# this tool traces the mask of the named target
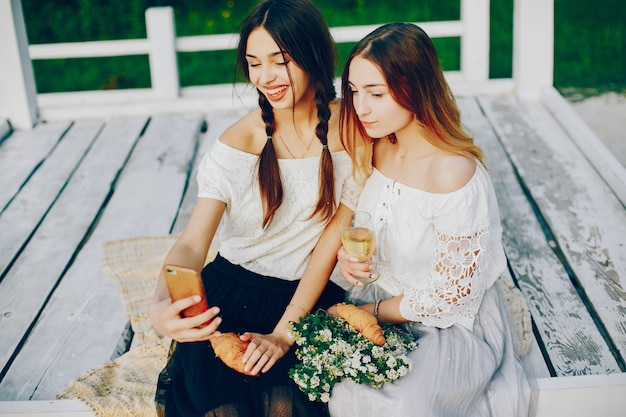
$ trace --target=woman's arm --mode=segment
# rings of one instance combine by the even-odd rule
[[[437,232],[437,243],[434,249],[434,264],[416,276],[416,287],[405,289],[404,294],[379,302],[376,309],[376,303],[360,305],[360,308],[376,316],[380,322],[400,323],[416,321],[431,326],[446,327],[476,312],[486,289],[484,283],[487,267],[485,263],[488,258],[480,241],[487,241],[489,236],[489,228],[471,234],[460,236],[453,236]],[[355,285],[361,285],[354,277],[366,274],[370,266],[358,261],[340,248],[338,254],[339,268],[345,280]],[[336,316],[336,310],[333,306],[328,312]],[[427,286],[420,286],[419,282],[427,282]]]
[[[487,278],[489,270],[489,252],[490,231],[489,226],[466,234],[450,234],[437,230],[435,225],[436,243],[432,265],[415,277],[416,285],[404,290],[404,298],[400,306],[400,314],[409,320],[421,322],[426,325],[444,328],[456,323],[470,328],[487,287]]]
[[[400,315],[400,304],[403,298],[403,294],[383,301],[379,301],[377,309],[375,303],[364,304],[357,307],[377,317],[379,322],[396,323],[404,323],[410,321]],[[337,254],[338,264],[341,274],[346,281],[355,286],[362,286],[362,282],[353,277],[357,276],[367,277],[370,270],[374,268],[372,264],[360,262],[352,256],[346,253],[342,246],[340,247]],[[331,315],[338,316],[336,308],[337,307],[333,306],[327,310]]]
[[[308,264],[295,292],[286,310],[271,334],[267,335],[261,335],[247,332],[243,337],[251,341],[243,359],[246,364],[246,370],[251,370],[255,375],[259,372],[266,372],[287,352],[294,342],[287,334],[287,324],[291,321],[297,322],[312,309],[326,286],[337,259],[336,255],[341,243],[339,228],[339,218],[351,212],[347,206],[340,204],[339,208],[326,227],[314,249]]]
[[[184,309],[201,301],[197,296],[185,298],[171,303],[163,272],[159,277],[156,290],[150,308],[149,313],[152,324],[158,332],[180,342],[184,342],[205,340],[216,331],[221,321],[218,307],[213,307],[201,314],[193,317],[185,318],[180,318],[180,312]],[[225,204],[217,200],[206,198],[199,198],[187,224],[182,234],[166,256],[164,263],[187,267],[199,271],[203,268],[210,245],[218,227],[225,208]],[[198,326],[212,319],[208,326],[202,328]]]

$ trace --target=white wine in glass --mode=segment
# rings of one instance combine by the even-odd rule
[[[346,253],[357,258],[359,262],[366,262],[373,265],[372,256],[374,255],[376,246],[376,240],[370,214],[363,211],[356,211],[351,214],[347,215],[340,219],[340,229],[343,246]],[[368,277],[354,277],[364,284],[368,284],[375,281],[379,278],[379,274],[376,270],[371,270]]]

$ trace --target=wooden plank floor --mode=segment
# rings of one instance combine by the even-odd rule
[[[572,321],[572,327],[567,333],[542,331],[556,336],[551,347],[561,355],[567,356],[568,360],[554,366],[557,375],[589,374],[611,373],[623,368],[626,349],[626,286],[626,210],[578,149],[563,132],[544,107],[531,106],[514,99],[502,100],[481,100],[481,104],[523,182],[554,255],[559,259],[571,283],[571,288],[577,292],[582,303],[590,307],[583,316],[583,310],[564,306],[556,306],[561,313],[556,317],[562,322],[573,318],[578,320],[589,314],[603,339],[598,338]],[[534,298],[556,302],[555,298],[541,294]],[[544,304],[537,303],[535,318],[544,310]],[[526,257],[527,265],[532,265],[533,257]],[[607,354],[606,349],[611,353],[615,361]],[[529,294],[531,285],[525,285]]]
[[[101,243],[131,237],[163,235],[182,231],[195,200],[195,172],[199,160],[222,130],[238,118],[236,114],[214,115],[207,122],[202,115],[167,115],[43,123],[30,132],[15,131],[0,143],[0,401],[52,400],[69,381],[115,355],[124,341],[127,320],[117,288],[104,274],[99,263]],[[523,292],[533,315],[534,329],[539,338],[530,355],[537,377],[618,374],[625,372],[626,336],[626,210],[542,103],[509,97],[482,96],[458,98],[464,122],[484,150],[498,196],[511,275]]]
[[[555,376],[610,373],[623,371],[623,354],[614,351],[615,341],[605,336],[603,326],[594,312],[600,307],[594,303],[611,304],[613,311],[623,309],[625,304],[623,295],[609,302],[599,294],[589,304],[585,291],[581,291],[580,279],[563,254],[563,247],[571,248],[573,243],[567,237],[560,239],[554,235],[553,227],[542,211],[549,211],[550,204],[539,199],[545,194],[541,186],[553,186],[550,171],[560,172],[559,178],[567,177],[569,172],[553,154],[544,150],[546,137],[553,141],[561,133],[554,126],[541,132],[519,100],[512,98],[501,99],[483,98],[463,106],[467,125],[474,130],[478,142],[485,151],[498,197],[504,231],[505,248],[513,275],[524,292],[542,340],[541,348],[548,357],[547,364],[551,374]],[[597,229],[605,223],[613,224],[618,231],[626,226],[625,210],[595,173],[588,172],[589,177],[580,179],[579,183],[560,187],[560,194],[564,200],[552,211],[557,222],[563,215],[572,227]],[[590,216],[586,213],[573,213],[568,202],[577,198],[588,201],[590,197],[586,188],[599,189],[614,203],[608,207],[596,206],[599,216]],[[607,235],[599,238],[589,250],[600,248],[626,273],[623,251],[619,240]],[[562,154],[576,159],[579,169],[588,164],[578,149],[562,149]],[[626,318],[623,313],[605,317],[609,326],[623,325]],[[547,111],[536,103],[531,111]],[[590,288],[595,282],[588,282]]]
[[[174,115],[110,120],[99,133],[95,142],[86,153],[48,209],[35,227],[0,283],[0,305],[2,310],[0,350],[2,377],[0,396],[4,399],[51,399],[71,379],[112,356],[127,321],[118,292],[99,267],[100,243],[126,237],[168,234],[173,226],[195,157],[203,121],[199,115],[187,116]],[[22,233],[18,222],[3,225],[2,238]],[[68,161],[59,155],[57,169],[61,170]],[[22,191],[27,191],[28,180],[20,189],[13,201],[18,201]],[[82,128],[77,122],[60,141],[68,139],[74,128]],[[42,165],[30,175],[30,180],[35,180]],[[85,141],[93,141],[93,135],[83,137]],[[38,136],[39,128],[32,132],[33,139]],[[9,153],[6,160],[14,160]]]

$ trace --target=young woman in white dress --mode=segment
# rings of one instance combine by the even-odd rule
[[[356,209],[371,213],[377,238],[376,268],[381,277],[374,283],[362,287],[356,277],[368,277],[373,266],[358,262],[341,249],[338,254],[340,274],[353,286],[348,295],[363,309],[375,315],[379,321],[400,324],[414,335],[420,345],[410,354],[413,369],[405,376],[378,389],[345,380],[334,386],[329,404],[332,417],[424,416],[429,417],[527,416],[529,411],[529,387],[527,378],[514,351],[505,308],[495,281],[506,268],[506,260],[501,241],[501,226],[495,193],[483,160],[482,152],[462,129],[459,111],[445,79],[432,42],[424,31],[412,24],[392,23],[375,30],[356,45],[349,56],[342,78],[342,130],[346,135],[346,148],[367,179]],[[370,139],[362,142],[359,135]]]
[[[165,263],[201,270],[208,304],[212,306],[207,312],[191,318],[180,318],[180,311],[200,301],[191,297],[171,303],[162,274],[149,313],[156,330],[174,340],[168,362],[159,378],[156,395],[159,416],[256,416],[279,417],[328,415],[324,404],[310,402],[289,377],[288,370],[295,365],[294,342],[287,335],[286,325],[318,307],[325,308],[344,299],[344,290],[328,281],[340,243],[338,226],[332,215],[350,212],[356,203],[360,188],[352,179],[352,163],[339,138],[339,107],[334,88],[334,45],[329,30],[318,9],[307,0],[266,0],[255,7],[243,22],[238,51],[238,64],[259,93],[259,107],[226,130],[202,161],[198,171],[198,201],[186,228],[167,256]],[[208,338],[220,333],[234,332],[250,343],[243,358],[248,376],[230,369],[216,357]],[[208,249],[220,223],[220,250],[216,259],[204,267]],[[209,326],[198,327],[211,319]]]

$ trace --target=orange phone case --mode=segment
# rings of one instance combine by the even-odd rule
[[[163,271],[172,302],[195,295],[199,295],[203,298],[200,302],[183,310],[180,314],[184,317],[189,317],[197,315],[209,309],[206,299],[206,295],[203,286],[201,276],[197,271],[189,268],[172,265],[164,265]]]

